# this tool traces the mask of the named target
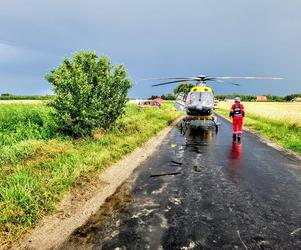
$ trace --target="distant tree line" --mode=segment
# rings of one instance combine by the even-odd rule
[[[223,100],[226,98],[231,98],[240,97],[242,101],[252,102],[253,101],[255,102],[258,96],[254,95],[232,94],[224,94],[222,95],[218,94],[214,97],[218,100]],[[270,102],[288,102],[293,100],[294,98],[299,97],[301,98],[301,93],[299,94],[292,94],[284,96],[280,96],[272,95],[269,94],[265,95]],[[162,98],[160,99],[167,100],[175,100],[177,94],[183,92],[188,93],[191,87],[189,86],[190,87],[185,89],[183,88],[177,88],[174,90],[174,94],[169,93],[169,94],[156,95],[152,95],[149,99]]]
[[[240,97],[242,101],[256,101],[256,96],[252,95],[248,95],[234,94],[226,94],[228,95],[223,94],[223,95],[218,94],[214,97],[218,100],[223,100],[227,98],[227,99],[232,98],[234,99],[236,97]]]
[[[23,96],[18,95],[14,95],[9,93],[4,93],[0,95],[0,100],[47,100],[51,98],[53,96],[49,95],[42,96],[36,95],[27,95],[29,96],[25,95]]]
[[[175,100],[175,97],[177,97],[173,94],[169,93],[167,94],[157,95],[153,95],[149,98],[147,99],[151,99],[160,98],[164,100]]]
[[[177,95],[180,93],[184,92],[186,95],[190,90],[191,88],[195,86],[195,84],[191,83],[180,83],[173,91],[173,93],[164,94],[160,95],[154,95],[149,98],[150,99],[160,98],[164,100],[175,100]]]
[[[267,97],[268,101],[273,102],[284,102],[291,101],[295,98],[297,97],[301,97],[301,93],[299,94],[293,94],[285,96],[283,96],[269,95],[271,94],[263,95]],[[256,101],[257,97],[256,95],[251,95],[233,94],[229,94],[225,95],[215,95],[215,98],[219,100],[223,100],[226,98],[233,97],[231,98],[240,97],[242,101],[248,101],[253,102],[251,101]]]

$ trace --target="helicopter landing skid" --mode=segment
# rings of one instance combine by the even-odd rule
[[[208,116],[187,116],[183,118],[180,124],[180,129],[182,134],[185,134],[187,129],[191,124],[191,122],[196,121],[201,121],[205,123],[210,126],[210,125],[215,127],[216,132],[218,132],[218,128],[221,124],[217,121],[217,117],[212,115]]]

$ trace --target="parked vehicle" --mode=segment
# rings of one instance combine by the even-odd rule
[[[161,108],[161,107],[163,104],[163,100],[159,98],[156,98],[156,99],[144,101],[143,102],[139,102],[138,107],[142,109],[143,108]]]

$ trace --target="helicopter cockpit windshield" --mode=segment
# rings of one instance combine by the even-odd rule
[[[196,91],[188,93],[186,100],[186,104],[188,108],[202,109],[205,108],[212,108],[214,104],[214,97],[212,92],[197,92]]]
[[[200,92],[198,92],[192,91],[194,92],[189,92],[186,99],[186,105],[189,106],[197,106],[199,104],[200,98]]]
[[[203,108],[204,107],[212,108],[214,104],[214,97],[212,92],[204,92],[200,93],[201,95],[200,100],[202,104]]]

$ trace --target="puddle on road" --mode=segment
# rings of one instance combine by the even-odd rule
[[[184,135],[186,139],[186,143],[185,146],[188,151],[196,154],[200,156],[201,155],[206,154],[216,135],[216,131],[209,127],[193,127],[189,129],[188,129],[185,135]]]
[[[214,128],[201,126],[192,126],[188,127],[184,134],[179,135],[184,138],[186,143],[175,146],[175,155],[180,155],[182,156],[180,160],[173,160],[170,162],[174,165],[178,165],[182,167],[185,163],[183,163],[184,159],[183,158],[188,156],[192,157],[193,166],[189,164],[192,168],[194,172],[200,173],[205,169],[204,164],[204,156],[208,150],[210,150],[209,146],[213,143],[213,140],[217,133]],[[188,154],[192,152],[194,154]]]

